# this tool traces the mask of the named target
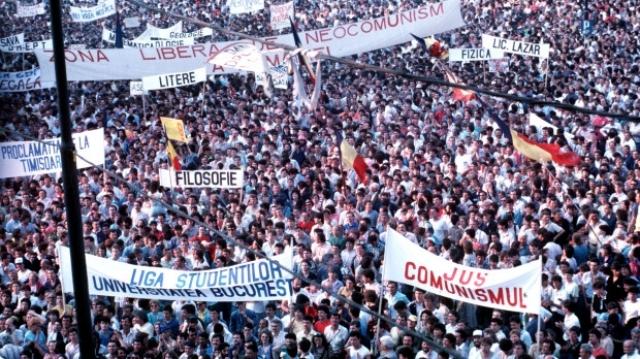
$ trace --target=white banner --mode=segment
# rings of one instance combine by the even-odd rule
[[[144,91],[155,90],[159,90],[179,87],[193,85],[206,80],[206,71],[204,67],[197,69],[185,72],[163,74],[143,77],[142,80]]]
[[[267,73],[267,65],[265,57],[263,55],[253,43],[246,41],[248,42],[241,42],[233,43],[221,50],[209,60],[209,64],[215,64],[224,68],[229,68],[260,73]]]
[[[37,4],[31,5],[21,5],[18,1],[17,6],[17,11],[15,15],[17,17],[32,17],[45,14],[45,5],[43,1]]]
[[[70,6],[69,14],[74,22],[91,22],[100,19],[108,17],[116,13],[116,7],[115,0],[100,0],[95,7],[78,7]]]
[[[160,185],[167,188],[202,188],[225,189],[239,189],[244,187],[244,175],[242,170],[205,170],[177,171],[161,169],[159,171]]]
[[[288,86],[288,67],[284,64],[279,64],[281,65],[270,67],[270,71],[272,83],[274,88],[287,90]]]
[[[134,16],[135,17],[128,17],[123,20],[123,25],[124,23],[125,28],[136,28],[140,26],[140,22],[139,18]]]
[[[130,96],[135,96],[144,95],[148,92],[144,90],[142,81],[130,81]]]
[[[163,300],[188,300],[225,302],[242,301],[265,301],[290,299],[293,293],[291,284],[292,275],[280,266],[265,259],[261,259],[232,266],[209,270],[193,271],[186,271],[155,267],[134,265],[86,254],[87,274],[90,295],[95,295]],[[60,255],[61,281],[66,293],[73,293],[73,282],[70,249],[61,245],[58,249]],[[292,252],[288,251],[283,254],[270,258],[290,270],[292,267]]]
[[[139,42],[143,42],[148,41],[154,39],[169,39],[171,33],[173,32],[178,33],[182,33],[182,27],[183,29],[182,21],[179,22],[168,28],[164,29],[156,27],[150,24],[147,24],[147,27],[143,33],[137,37],[134,41]]]
[[[42,89],[47,88],[55,87],[55,83],[42,84],[40,81],[40,72],[39,68],[33,68],[35,69],[17,72],[0,72],[0,93],[5,92],[22,92]]]
[[[13,47],[18,46],[24,43],[24,33],[19,33],[21,34],[12,35],[4,38],[0,38],[0,48],[3,51],[7,52],[5,49]]]
[[[0,143],[0,178],[6,178],[39,175],[61,171],[60,144],[61,140],[58,138],[39,141],[13,141]],[[77,154],[76,163],[78,169],[86,168],[104,164],[105,159],[104,146],[104,133],[103,128],[73,134],[73,140]]]
[[[505,56],[502,51],[482,48],[454,48],[448,50],[448,58],[450,62],[457,62],[461,61],[465,62],[472,61],[483,61],[497,59],[501,59]]]
[[[290,27],[290,23],[289,18],[294,19],[294,5],[292,1],[279,5],[270,5],[271,25],[271,30],[278,30],[288,28]]]
[[[2,51],[10,53],[31,53],[36,51],[36,49],[44,50],[53,51],[52,39],[37,41],[25,42],[15,45],[6,47],[1,49]]]
[[[410,33],[423,37],[452,30],[463,26],[464,22],[461,16],[459,0],[449,0],[444,2],[429,4],[417,8],[404,10],[384,17],[300,33],[303,48],[341,57],[367,52],[408,42],[412,39]],[[214,43],[196,44],[192,46],[154,49],[99,49],[82,51],[70,50],[65,51],[69,81],[134,80],[158,73],[183,72],[199,67],[206,63],[208,58],[233,42]],[[267,44],[256,44],[261,52],[269,52],[265,54],[269,66],[276,66],[283,62],[284,53],[268,43],[276,42],[294,46],[291,33],[278,36],[263,38]],[[56,78],[51,53],[46,51],[36,51],[42,73],[42,81]],[[220,74],[232,72],[232,70],[209,64],[206,69],[208,74]]]
[[[473,304],[497,309],[517,312],[538,314],[541,306],[541,261],[537,260],[511,269],[495,270],[488,270],[464,266],[447,260],[438,256],[410,241],[394,230],[389,229],[386,241],[383,274],[383,280],[389,280],[421,288],[430,293]]]
[[[264,0],[228,0],[227,4],[230,9],[230,14],[238,14],[254,12],[258,11],[264,8]]]
[[[532,56],[546,59],[549,57],[550,49],[550,45],[543,43],[532,43],[508,39],[493,36],[484,34],[482,36],[482,47],[488,49],[493,49],[505,52],[526,56]]]
[[[142,48],[154,48],[169,47],[188,46],[194,44],[194,38],[184,38],[182,39],[170,39],[148,40],[143,41],[137,40],[131,40],[123,39],[123,46],[127,47]],[[102,33],[102,40],[108,43],[115,44],[115,32],[112,31],[105,28],[103,28]]]

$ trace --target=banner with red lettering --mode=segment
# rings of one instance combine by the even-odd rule
[[[293,19],[294,15],[294,5],[292,0],[288,2],[283,4],[277,5],[271,5],[270,8],[271,22],[270,20],[272,30],[277,30],[284,29],[290,27],[289,18]]]
[[[449,261],[426,250],[405,238],[399,233],[390,228],[386,241],[383,274],[383,280],[389,280],[421,288],[428,292],[449,298],[473,304],[497,309],[517,312],[538,314],[541,304],[541,261],[537,260],[514,268],[498,270],[488,270],[465,266]]]
[[[303,48],[340,57],[363,53],[404,43],[412,40],[411,33],[423,37],[452,30],[464,26],[460,8],[460,0],[449,0],[439,3],[432,3],[416,8],[403,10],[383,17],[327,28],[307,31],[300,34]],[[207,60],[233,41],[164,48],[127,48],[121,49],[65,50],[65,56],[69,81],[135,80],[159,73],[185,72],[206,64]],[[268,66],[272,67],[284,62],[284,52],[269,44],[275,42],[294,46],[293,38],[289,33],[278,36],[262,38],[267,44],[256,44],[259,50],[266,54]],[[51,81],[55,79],[52,51],[45,49],[35,52],[39,62],[42,74],[42,81]],[[220,74],[238,71],[225,68],[215,64],[207,64],[207,74]]]

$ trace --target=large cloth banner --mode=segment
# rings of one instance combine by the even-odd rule
[[[479,61],[483,61],[497,59],[501,59],[505,56],[502,51],[482,48],[454,48],[448,50],[448,56],[449,62],[458,62]]]
[[[410,33],[423,37],[452,30],[463,26],[464,22],[461,16],[459,0],[450,0],[440,3],[427,4],[421,7],[403,10],[387,16],[334,27],[308,31],[300,33],[303,48],[340,57],[349,56],[405,43],[413,39]],[[131,48],[117,49],[65,50],[65,56],[69,81],[134,80],[159,73],[184,72],[200,67],[212,56],[235,41],[229,42],[208,43],[172,48],[135,49]],[[267,62],[270,67],[284,63],[284,52],[269,44],[275,42],[294,46],[291,34],[262,38],[267,44],[256,44],[259,50],[265,54]],[[56,78],[51,51],[35,51],[41,68],[43,81],[50,81]],[[207,63],[207,74],[211,75],[228,73],[238,71]]]
[[[526,56],[532,56],[546,59],[549,57],[550,49],[550,45],[543,43],[532,43],[508,39],[493,36],[484,34],[482,36],[482,47],[488,49],[494,49],[500,51]]]
[[[55,87],[55,83],[48,83],[42,84],[40,81],[40,72],[39,68],[33,68],[35,69],[17,72],[0,72],[0,93],[7,92],[22,92],[42,89],[47,88]]]
[[[277,264],[264,259],[211,270],[185,271],[163,268],[135,265],[86,254],[89,294],[108,296],[165,300],[189,300],[231,302],[236,301],[265,301],[290,299],[293,292],[291,284],[292,275]],[[73,292],[70,249],[61,245],[58,249],[60,258],[61,280],[65,293]],[[289,250],[283,254],[272,257],[272,260],[291,270],[292,254]]]
[[[7,37],[1,38],[0,39],[0,49],[3,51],[7,52],[6,49],[9,48],[13,47],[18,46],[24,43],[24,33],[19,33],[21,34],[12,35]]]
[[[271,17],[270,22],[272,30],[278,30],[288,28],[290,27],[290,23],[289,18],[294,19],[294,5],[292,0],[290,2],[279,5],[270,5],[270,13]]]
[[[17,10],[15,16],[18,17],[32,17],[45,14],[45,6],[44,1],[33,5],[23,5],[18,2],[17,5]]]
[[[254,12],[258,11],[264,8],[264,0],[228,0],[227,4],[230,10],[230,14],[238,14]]]
[[[213,30],[210,28],[206,27],[189,33],[175,32],[170,32],[169,34],[169,38],[172,39],[191,39],[189,38],[195,39],[203,37],[210,36],[213,34]]]
[[[108,17],[116,13],[116,7],[115,0],[100,0],[96,6],[90,7],[78,7],[70,6],[69,13],[72,18],[73,22],[91,22],[100,19]]]
[[[194,38],[186,38],[174,39],[167,39],[147,40],[143,41],[137,40],[130,40],[124,39],[123,44],[125,47],[144,48],[151,48],[172,47],[194,45]],[[102,40],[108,43],[115,44],[115,32],[109,30],[103,27],[102,34]]]
[[[201,188],[224,189],[239,189],[244,187],[244,175],[242,170],[204,170],[176,171],[164,169],[159,169],[159,175],[160,185],[167,188]]]
[[[0,143],[0,178],[7,178],[38,175],[57,172],[61,171],[60,144],[61,140],[58,138],[39,141],[16,141]],[[78,169],[101,165],[105,163],[104,142],[104,132],[101,128],[73,134],[73,141],[77,152],[76,163]]]
[[[495,270],[487,270],[465,266],[449,261],[426,250],[405,238],[396,231],[389,229],[385,247],[385,264],[383,270],[383,280],[389,280],[421,288],[428,292],[449,298],[473,304],[497,309],[517,312],[538,314],[541,306],[541,261],[537,260],[511,269]]]
[[[148,41],[154,39],[169,39],[171,33],[182,33],[183,25],[181,20],[179,22],[168,28],[164,29],[156,27],[150,24],[147,24],[147,27],[143,33],[137,37],[134,41],[139,42],[143,42]]]
[[[3,52],[14,53],[32,53],[37,49],[53,51],[52,39],[47,40],[24,42],[19,44],[11,45],[1,49]]]
[[[197,84],[200,82],[206,81],[206,72],[205,68],[201,68],[185,72],[163,74],[144,77],[142,79],[144,91],[153,90],[159,90],[179,87]]]

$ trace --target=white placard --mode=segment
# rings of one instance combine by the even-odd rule
[[[501,59],[504,57],[504,53],[502,51],[490,49],[480,48],[454,48],[448,50],[448,58],[450,62],[458,62],[479,61],[483,61],[497,59]]]
[[[456,300],[496,309],[517,312],[538,314],[541,306],[541,263],[539,259],[510,269],[490,270],[464,266],[448,260],[436,255],[405,238],[393,229],[388,229],[387,234],[383,272],[383,280],[389,280],[421,288],[428,292]]]
[[[274,88],[287,90],[288,86],[288,69],[286,65],[280,64],[281,65],[271,67],[269,70],[270,71],[272,83]]]
[[[253,261],[215,269],[194,271],[179,270],[157,267],[135,265],[87,254],[85,254],[86,266],[90,295],[152,299],[161,300],[189,300],[226,302],[249,301],[265,301],[290,299],[293,294],[291,283],[292,279],[291,273],[284,269],[292,270],[292,251],[271,257],[277,264],[262,258]],[[58,246],[63,292],[72,293],[74,288],[70,251],[68,247]]]
[[[193,85],[206,80],[206,72],[205,68],[199,68],[194,70],[183,72],[162,74],[144,77],[142,79],[144,91],[155,90],[159,90],[179,87]]]
[[[176,32],[170,32],[169,34],[169,38],[172,39],[195,39],[203,37],[210,36],[213,34],[213,30],[210,28],[206,27],[196,31],[188,33]]]
[[[278,30],[288,28],[290,27],[290,23],[289,18],[294,19],[294,5],[292,0],[290,2],[279,5],[271,5],[270,8],[271,22],[270,22],[272,30]]]
[[[60,144],[61,140],[57,138],[40,141],[13,141],[0,143],[0,178],[9,178],[54,173],[61,171]],[[76,161],[77,168],[81,169],[104,164],[105,159],[104,138],[104,132],[102,128],[73,134],[73,140],[77,154]]]
[[[238,14],[255,12],[260,10],[264,8],[264,0],[228,0],[227,3],[231,14]]]
[[[18,46],[24,43],[24,33],[19,33],[21,34],[12,35],[4,38],[0,38],[0,49],[3,51],[7,52],[6,49]]]
[[[37,90],[48,88],[55,87],[55,83],[48,83],[43,85],[40,81],[40,72],[39,68],[33,68],[35,69],[17,72],[0,72],[0,93],[5,92],[21,92]]]
[[[75,22],[91,22],[100,19],[108,17],[116,13],[116,7],[115,0],[100,0],[95,7],[77,7],[71,6],[69,9],[69,13],[74,23]]]
[[[531,56],[548,59],[550,51],[550,45],[543,43],[532,43],[491,36],[492,35],[482,34],[482,48],[493,49],[505,52],[526,56]]]
[[[144,48],[156,48],[169,47],[188,46],[194,44],[194,38],[184,38],[182,39],[173,39],[151,40],[147,40],[143,41],[139,40],[129,40],[123,39],[123,47]],[[115,43],[115,32],[109,30],[103,27],[102,34],[102,40],[106,42],[111,44]]]
[[[142,81],[130,81],[130,96],[136,96],[148,94],[146,90],[145,92]]]
[[[201,188],[224,189],[241,189],[244,185],[243,170],[205,170],[177,171],[161,169],[159,170],[160,185],[169,188]]]
[[[135,17],[128,17],[123,20],[123,25],[124,23],[125,28],[136,28],[140,26],[140,22],[139,18],[134,16]]]
[[[161,39],[169,39],[172,32],[177,33],[182,33],[183,25],[181,20],[179,22],[168,28],[164,29],[156,27],[150,24],[147,24],[147,27],[144,32],[135,39],[133,40],[136,42],[145,42],[150,40]]]
[[[31,53],[36,51],[37,49],[53,51],[52,39],[37,41],[25,42],[21,44],[7,47],[2,49],[2,51],[10,53]],[[51,58],[53,55],[51,53]]]
[[[339,57],[349,56],[405,43],[412,39],[411,33],[423,37],[452,30],[463,26],[464,22],[461,16],[459,0],[450,0],[440,3],[429,4],[416,8],[403,10],[380,18],[299,33],[303,48]],[[197,68],[206,63],[208,58],[235,41],[229,42],[207,43],[175,48],[145,49],[95,49],[81,57],[77,51],[66,51],[68,81],[135,80],[158,73],[182,72]],[[268,66],[275,66],[283,63],[285,53],[269,43],[275,42],[294,46],[291,33],[278,36],[263,38],[266,44],[256,44],[261,52],[265,54]],[[42,73],[42,81],[56,79],[51,53],[47,51],[36,51]],[[236,70],[222,68],[216,65],[207,64],[207,74],[212,75],[237,72]]]
[[[246,42],[240,42],[231,44],[221,50],[209,60],[209,63],[215,64],[224,68],[229,68],[260,73],[265,73],[267,69],[266,59],[254,44],[248,41]]]
[[[25,17],[32,17],[45,14],[46,11],[44,1],[33,5],[23,5],[18,2],[17,5],[17,10],[15,16],[20,18]]]

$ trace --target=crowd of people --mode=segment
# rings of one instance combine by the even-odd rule
[[[78,320],[92,320],[97,357],[114,358],[420,358],[640,358],[639,250],[636,223],[640,201],[640,160],[636,146],[640,125],[624,119],[595,116],[482,96],[467,102],[454,100],[450,89],[325,61],[322,91],[317,109],[310,112],[293,106],[292,90],[278,90],[269,98],[249,74],[215,76],[206,85],[153,92],[143,98],[130,96],[127,81],[70,83],[71,114],[75,131],[104,127],[108,176],[101,167],[79,170],[84,245],[88,253],[132,264],[190,270],[217,268],[256,259],[250,248],[268,257],[291,248],[294,255],[294,299],[277,302],[199,302],[93,297],[91,319],[75,316],[72,293],[62,293],[55,244],[68,243],[62,183],[59,174],[1,180],[0,198],[0,358],[79,358]],[[510,55],[507,71],[492,71],[482,62],[446,65],[464,82],[510,94],[554,100],[596,110],[640,116],[639,73],[640,5],[634,0],[549,1],[469,1],[463,2],[464,28],[435,36],[448,47],[481,47],[482,33],[552,45],[549,61]],[[505,269],[542,258],[542,309],[539,315],[511,313],[454,301],[403,284],[381,281],[387,228],[454,262],[485,269]],[[243,190],[170,190],[159,186],[158,169],[170,167],[160,115],[183,119],[191,142],[179,148],[183,168],[235,168],[245,170]],[[1,95],[2,141],[59,136],[55,89]],[[299,1],[295,1],[296,21],[301,31],[361,20],[420,5],[422,1]],[[268,10],[231,17],[224,1],[159,1],[157,7],[252,35],[271,35]],[[575,167],[532,162],[513,149],[487,109],[536,142],[557,143],[581,156],[582,163]],[[360,62],[443,78],[443,64],[417,48],[404,44],[352,57]],[[26,19],[13,17],[15,2],[0,0],[3,22],[0,37],[24,32],[26,41],[50,39],[47,15]],[[114,17],[83,25],[64,20],[66,43],[96,48],[114,46],[101,41],[102,26],[114,29]],[[164,29],[178,21],[122,0],[117,4],[121,18],[139,16],[141,27],[125,29],[125,38],[133,39],[148,23]],[[368,180],[365,184],[341,165],[337,139],[347,139],[368,162]],[[20,71],[38,65],[32,54],[2,54],[2,71]],[[397,325],[380,322],[361,307],[348,305],[330,293],[337,293],[389,318]],[[530,126],[529,112],[544,118],[550,126]],[[217,33],[203,42],[231,39]],[[185,21],[185,33],[199,28]]]

